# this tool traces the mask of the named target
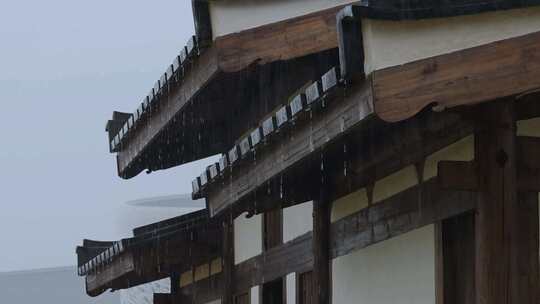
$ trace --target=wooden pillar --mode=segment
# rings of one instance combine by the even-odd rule
[[[539,235],[539,197],[537,192],[525,192],[518,194],[518,201],[520,212],[518,220],[520,224],[513,245],[520,253],[514,257],[513,264],[515,268],[514,272],[518,275],[518,279],[513,282],[514,298],[514,303],[540,303],[540,284]]]
[[[233,282],[234,260],[234,223],[233,218],[231,214],[227,214],[226,218],[223,222],[223,240],[222,257],[223,265],[222,269],[223,273],[223,287],[222,304],[233,304]]]
[[[444,220],[437,224],[437,251],[436,272],[437,282],[436,286],[437,304],[452,304],[456,303],[465,304],[475,304],[475,267],[474,263],[475,257],[475,216],[473,212],[467,213]]]
[[[330,218],[331,204],[328,200],[327,192],[324,188],[321,192],[319,199],[313,202],[313,255],[314,259],[313,270],[313,285],[315,291],[314,302],[316,304],[330,304],[330,292],[331,288],[330,279],[330,252],[329,248],[330,236]]]
[[[478,111],[475,141],[475,153],[479,186],[477,194],[476,241],[476,256],[475,260],[476,272],[475,280],[476,284],[476,304],[483,304],[537,304],[536,293],[531,284],[521,285],[522,281],[536,281],[538,270],[531,269],[533,265],[521,266],[531,261],[531,255],[536,254],[534,258],[538,261],[538,248],[533,253],[523,241],[522,232],[532,225],[526,222],[532,217],[526,213],[530,210],[518,201],[517,184],[516,131],[514,100],[501,100],[481,106]]]

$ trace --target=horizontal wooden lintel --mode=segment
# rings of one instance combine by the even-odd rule
[[[398,236],[411,231],[466,212],[473,211],[476,205],[475,194],[469,191],[458,191],[441,189],[436,177],[421,184],[408,189],[374,205],[356,212],[331,224],[330,235],[331,258],[336,258]],[[273,248],[262,254],[236,265],[233,276],[234,292],[239,293],[249,290],[250,287],[264,284],[291,273],[308,271],[313,267],[312,232],[309,232],[291,241]],[[184,295],[195,295],[190,299],[195,303],[203,303],[218,299],[221,294],[214,291],[222,285],[214,282],[221,279],[219,274],[180,289],[180,293]],[[194,292],[204,298],[198,299]],[[208,298],[207,294],[214,294]]]

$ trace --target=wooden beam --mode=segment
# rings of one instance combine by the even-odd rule
[[[443,220],[438,224],[440,228],[440,243],[437,249],[437,257],[436,266],[438,281],[436,285],[436,292],[438,296],[436,304],[451,304],[455,303],[466,304],[474,304],[476,300],[475,297],[475,266],[474,261],[475,257],[474,253],[475,247],[475,215],[472,211],[461,215]]]
[[[322,113],[313,114],[312,123],[305,123],[295,128],[294,132],[287,133],[280,140],[282,144],[272,145],[265,149],[264,153],[257,154],[257,161],[231,171],[230,175],[223,182],[208,190],[207,200],[211,216],[215,215],[242,199],[246,199],[262,186],[267,185],[269,181],[302,162],[308,161],[315,153],[348,133],[372,113],[371,102],[371,89],[368,82],[348,90],[346,98],[342,96],[333,100]]]
[[[319,199],[313,202],[313,241],[312,245],[313,251],[313,287],[315,291],[314,298],[314,304],[329,304],[331,300],[331,291],[332,285],[330,279],[330,267],[331,259],[329,254],[330,252],[330,237],[331,215],[331,203],[328,199],[327,191],[323,184]]]
[[[469,105],[492,100],[503,97],[517,95],[540,88],[540,31],[526,35],[434,57],[380,70],[373,72],[374,104],[377,115],[385,121],[394,122],[403,120],[411,117],[426,107],[434,104],[448,108],[460,105]]]
[[[343,5],[303,16],[271,24],[216,38],[214,42],[218,53],[219,67],[226,72],[234,72],[242,70],[252,64],[263,64],[280,60],[287,60],[332,49],[337,47],[336,15]]]
[[[441,190],[436,177],[419,185],[415,186],[381,202],[368,207],[335,222],[330,225],[329,254],[329,259],[333,259],[384,241],[430,224],[432,224],[475,209],[475,193],[468,191]],[[300,273],[313,269],[314,262],[313,247],[313,233],[309,232],[299,237],[286,243],[270,249],[262,254],[236,265],[233,278],[234,284],[233,293],[237,294],[248,290],[253,286],[262,285],[293,272]],[[189,293],[185,286],[180,292]],[[422,204],[418,204],[421,197]]]
[[[252,286],[261,285],[273,281],[290,273],[297,272],[304,272],[312,269],[313,265],[312,242],[312,233],[310,232],[282,245],[272,248],[258,256],[252,258],[239,264],[235,268],[235,277],[234,275],[235,286],[234,293],[240,293],[246,291]]]
[[[223,269],[223,278],[222,301],[223,304],[233,304],[233,290],[237,280],[233,280],[234,276],[235,255],[234,248],[234,223],[232,215],[228,213],[225,217],[223,224],[223,249],[222,253]]]
[[[338,257],[425,226],[473,210],[476,206],[474,193],[469,191],[441,190],[436,177],[421,184],[408,189],[388,199],[338,221],[332,224],[331,233],[331,254],[332,258]]]
[[[538,275],[538,246],[532,247],[528,235],[538,235],[538,214],[531,215],[531,206],[525,203],[520,203],[518,197],[518,174],[515,104],[507,99],[484,105],[482,113],[477,122],[475,149],[475,159],[477,163],[477,175],[481,176],[477,196],[478,204],[476,226],[476,304],[537,303]]]
[[[144,127],[131,135],[122,149],[117,156],[118,172],[121,177],[126,178],[132,177],[145,168],[142,155],[148,148],[151,143],[157,139],[160,133],[164,131],[166,126],[172,123],[176,116],[188,102],[192,101],[209,82],[218,75],[219,71],[215,48],[209,48],[198,57],[193,63],[190,71],[183,79],[181,84],[177,86],[176,90],[171,91],[167,98],[160,101],[160,105],[153,112],[149,117]],[[210,149],[207,156],[218,153],[218,150],[214,151]]]
[[[191,284],[181,288],[178,294],[177,298],[189,299],[191,304],[204,304],[209,303],[216,300],[221,299],[223,294],[224,282],[222,273],[218,273],[218,274],[196,281]]]
[[[90,274],[86,276],[86,286],[87,294],[91,296],[96,296],[100,294],[104,291],[111,286],[112,282],[121,277],[129,274],[135,272],[135,261],[132,252],[126,252],[114,260],[113,260],[112,264],[105,268],[101,271],[96,273]]]

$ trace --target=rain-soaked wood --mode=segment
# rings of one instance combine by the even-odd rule
[[[97,273],[90,274],[86,276],[86,287],[87,293],[91,296],[96,296],[102,292],[107,288],[117,279],[128,274],[132,274],[135,270],[135,258],[131,252],[126,252],[114,260],[113,260],[112,264]]]
[[[132,134],[127,140],[122,150],[118,153],[117,158],[118,172],[121,177],[129,178],[139,173],[141,169],[137,167],[131,168],[130,166],[140,166],[142,154],[157,137],[174,118],[188,102],[190,102],[211,80],[217,76],[219,71],[217,59],[214,48],[209,48],[198,57],[194,62],[189,73],[186,74],[180,85],[176,86],[176,90],[170,92],[167,98],[159,101],[160,105],[149,116],[143,127]],[[218,152],[210,149],[206,157]]]
[[[221,254],[218,248],[221,244],[221,238],[216,236],[213,230],[205,234],[201,234],[201,240],[197,241],[187,241],[179,239],[164,240],[138,248],[131,248],[110,263],[100,267],[98,272],[87,276],[87,293],[92,296],[96,296],[102,293],[108,289],[122,289],[136,286],[169,277],[179,272],[183,272],[191,268],[191,264],[185,262],[189,261],[195,265],[199,265],[209,260],[219,257]]]
[[[237,283],[234,279],[235,270],[234,267],[235,262],[234,261],[235,257],[234,248],[234,223],[232,215],[229,214],[224,217],[226,218],[223,222],[223,246],[222,253],[223,269],[222,274],[223,278],[222,299],[222,304],[233,304],[233,290]]]
[[[222,273],[218,273],[209,277],[196,281],[193,283],[182,288],[177,296],[178,298],[189,299],[189,302],[185,303],[198,304],[203,304],[211,302],[219,299],[222,297],[224,285],[223,287],[224,282]]]
[[[335,48],[338,46],[336,24],[336,15],[343,6],[337,7],[294,18],[216,38],[214,43],[217,49],[218,59],[220,68],[226,72],[234,72],[242,70],[254,63],[263,64],[280,60],[287,60]]]
[[[473,210],[476,205],[474,193],[469,191],[444,190],[440,188],[436,178],[432,178],[421,185],[415,186],[369,207],[350,215],[331,224],[329,234],[329,259],[333,259],[367,247],[433,223]],[[295,272],[302,273],[313,269],[313,232],[308,232],[300,237],[278,246],[235,266],[233,280],[234,282],[234,294],[246,291],[253,286],[262,285],[266,283]],[[189,293],[187,287],[183,287],[180,292]]]
[[[332,287],[330,275],[330,266],[331,260],[330,255],[330,237],[331,215],[331,202],[328,198],[328,190],[326,185],[321,185],[319,198],[313,202],[313,240],[312,244],[313,256],[313,274],[314,304],[329,304],[331,300],[331,289]]]
[[[244,199],[260,187],[267,184],[269,180],[277,176],[298,163],[305,161],[316,152],[344,135],[361,122],[372,113],[371,100],[371,85],[367,82],[349,90],[346,97],[337,97],[323,112],[315,114],[311,122],[300,124],[292,131],[280,139],[280,144],[267,148],[263,155],[258,153],[257,161],[231,171],[230,176],[226,178],[224,184],[216,183],[207,191],[207,200],[211,216],[215,215],[229,207],[240,199]]]
[[[457,113],[447,113],[425,113],[408,121],[397,124],[389,124],[376,120],[361,125],[347,134],[344,139],[328,146],[323,153],[328,161],[323,170],[327,173],[331,191],[330,196],[333,200],[353,192],[397,171],[407,166],[415,164],[435,152],[472,133],[472,124],[462,119]],[[288,170],[279,166],[274,166],[270,169],[274,170],[279,178],[265,182],[263,187],[257,191],[253,191],[251,196],[246,195],[250,200],[242,200],[235,202],[235,208],[241,209],[255,206],[255,212],[263,212],[264,210],[286,206],[288,204],[297,204],[314,199],[311,183],[316,182],[321,172],[321,153],[316,152],[309,154],[301,160],[301,164]],[[252,170],[262,163],[264,157],[258,154],[256,163],[244,166],[241,170]],[[241,183],[232,183],[239,186],[241,190],[250,190]],[[222,186],[229,185],[227,180]],[[255,171],[248,174],[255,174],[260,171]],[[271,157],[281,156],[278,154]],[[233,188],[228,190],[237,191]],[[210,202],[213,198],[209,196]]]
[[[488,44],[380,70],[373,73],[374,102],[375,111],[379,117],[386,121],[393,122],[400,121],[411,117],[429,105],[436,104],[446,108],[462,105],[469,105],[504,97],[520,94],[540,88],[540,31],[519,37],[512,38]]]
[[[451,304],[455,303],[466,304],[474,304],[476,300],[475,297],[475,266],[474,262],[475,256],[474,252],[475,248],[475,216],[474,212],[469,212],[453,217],[444,220],[437,224],[436,267],[436,274],[437,278],[436,283],[437,304]]]
[[[538,214],[531,215],[531,211],[538,208],[531,209],[532,205],[518,198],[518,162],[515,109],[515,103],[507,99],[480,106],[475,139],[475,159],[478,179],[476,233],[476,304],[484,304],[537,303],[538,275],[538,246],[531,246],[530,236],[538,236]]]

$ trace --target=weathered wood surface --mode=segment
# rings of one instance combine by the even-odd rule
[[[312,244],[313,258],[313,274],[314,304],[329,304],[331,301],[331,292],[332,286],[330,278],[331,274],[330,267],[331,260],[330,253],[330,238],[331,216],[331,211],[332,205],[328,198],[325,187],[325,185],[321,185],[320,194],[319,198],[313,202],[313,240]]]
[[[231,175],[223,184],[208,190],[207,200],[211,215],[213,216],[250,194],[258,188],[293,166],[308,159],[306,158],[336,140],[356,126],[372,113],[371,100],[371,90],[368,82],[361,86],[350,90],[346,98],[342,97],[332,101],[332,105],[325,109],[326,113],[320,115],[310,123],[299,126],[287,136],[280,139],[279,145],[273,145],[263,156],[259,155],[257,161],[249,165],[249,170],[242,170],[238,169],[232,170]]]
[[[121,277],[134,272],[135,270],[135,260],[133,254],[130,252],[126,252],[113,261],[112,264],[105,268],[100,272],[95,273],[87,275],[86,280],[86,289],[88,294],[92,296],[96,296],[102,292],[107,288],[117,279]],[[105,285],[104,282],[110,283]]]
[[[476,205],[474,193],[467,191],[441,190],[435,177],[419,185],[413,187],[388,199],[353,214],[331,224],[329,244],[330,248],[329,257],[333,259],[403,234],[430,224],[473,210]],[[313,269],[313,232],[308,232],[300,237],[271,249],[261,254],[235,266],[233,279],[234,283],[233,292],[237,294],[247,290],[251,287],[263,284],[285,276],[290,273],[301,273]]]
[[[437,304],[451,304],[455,303],[466,304],[475,304],[475,266],[474,262],[475,256],[474,252],[475,248],[475,216],[474,212],[469,212],[461,215],[443,220],[438,224],[440,229],[438,239],[440,242],[437,247],[436,274],[439,279],[436,285]]]
[[[214,48],[209,48],[195,60],[191,69],[190,73],[187,73],[181,84],[175,90],[170,93],[166,99],[160,101],[159,107],[150,115],[143,128],[136,131],[127,141],[126,146],[117,154],[117,162],[119,175],[125,178],[131,177],[140,172],[140,168],[130,168],[130,166],[140,166],[142,154],[164,129],[190,100],[199,94],[202,88],[218,74],[219,70],[217,59]],[[210,155],[219,151],[209,151]],[[140,163],[135,163],[138,159]]]
[[[394,122],[406,119],[411,117],[427,106],[435,104],[445,107],[452,107],[460,105],[468,105],[492,100],[503,97],[515,95],[540,88],[540,32],[509,39],[455,52],[373,72],[374,105],[377,115],[385,121]]]
[[[435,177],[420,185],[410,188],[382,202],[372,206],[332,224],[331,237],[331,254],[333,258],[341,256],[413,230],[474,209],[476,204],[474,193],[467,191],[449,191],[441,190]]]
[[[218,274],[214,275],[195,282],[185,287],[181,288],[180,293],[176,297],[180,299],[188,299],[190,300],[184,303],[205,304],[221,298],[224,290],[223,282],[224,283],[222,272]]]
[[[281,60],[286,60],[320,52],[337,47],[336,16],[342,6],[295,18],[216,38],[214,43],[217,49],[218,59],[220,68],[226,72],[234,72],[242,70],[254,63],[261,64]]]
[[[292,272],[303,272],[312,269],[313,264],[312,243],[312,233],[309,232],[291,241],[279,246],[273,248],[259,255],[239,264],[235,268],[235,293],[242,292],[253,286],[260,285],[270,282]]]
[[[125,253],[114,259],[112,263],[99,267],[97,273],[86,276],[87,286],[87,293],[92,296],[96,296],[108,289],[122,289],[136,286],[168,277],[177,272],[182,272],[191,268],[191,265],[199,265],[221,256],[220,249],[222,239],[213,232],[200,235],[200,240],[187,241],[182,239],[164,240],[145,247],[128,249]]]
[[[538,303],[537,293],[538,285],[538,246],[531,246],[529,235],[538,236],[538,214],[531,215],[531,211],[539,209],[537,203],[534,209],[526,202],[521,202],[518,198],[518,164],[515,107],[515,103],[506,99],[482,106],[482,117],[478,117],[475,147],[475,156],[478,181],[477,203],[475,264],[476,270],[476,304]]]
[[[238,284],[234,278],[235,274],[235,270],[234,263],[235,265],[234,238],[234,223],[232,215],[228,214],[223,222],[223,242],[222,253],[223,269],[222,274],[223,278],[222,299],[222,304],[233,304],[233,289]]]

